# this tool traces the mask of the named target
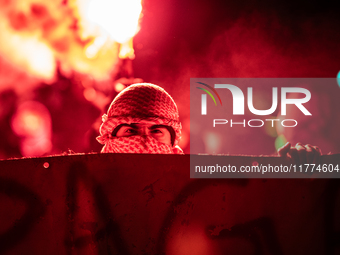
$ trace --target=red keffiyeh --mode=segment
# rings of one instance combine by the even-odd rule
[[[100,128],[100,136],[96,138],[104,146],[101,152],[136,153],[163,153],[167,154],[171,153],[180,154],[184,154],[178,145],[181,135],[181,124],[179,121],[179,116],[177,107],[174,101],[166,91],[160,87],[149,83],[141,83],[132,85],[120,92],[110,105],[107,114],[104,114],[102,118],[103,122]],[[112,132],[119,124],[131,124],[133,123],[142,123],[156,125],[165,125],[173,128],[176,135],[173,146],[162,143],[151,137],[134,136],[126,137],[118,137],[112,136]]]

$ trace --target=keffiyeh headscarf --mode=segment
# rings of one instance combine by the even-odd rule
[[[147,83],[141,83],[129,86],[118,94],[109,107],[107,114],[103,115],[102,120],[103,122],[99,130],[101,135],[96,139],[104,146],[101,152],[132,153],[147,153],[184,154],[178,145],[181,135],[181,124],[179,121],[179,116],[177,107],[174,101],[168,93],[159,86]],[[160,142],[154,138],[149,136],[141,136],[117,137],[112,135],[113,130],[118,126],[122,124],[131,124],[136,123],[155,125],[165,125],[173,128],[175,135],[174,141],[172,145],[168,145]]]

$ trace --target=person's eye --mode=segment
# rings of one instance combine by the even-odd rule
[[[152,132],[150,133],[157,134],[163,134],[162,130],[160,129],[154,129],[150,131]]]
[[[137,134],[139,132],[137,130],[132,128],[127,128],[129,129],[126,129],[124,133],[131,135],[133,134]]]

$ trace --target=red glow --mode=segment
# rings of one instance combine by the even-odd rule
[[[48,152],[52,149],[51,136],[51,118],[49,112],[45,106],[37,102],[33,101],[27,101],[20,105],[17,110],[16,114],[12,117],[12,129],[18,136],[22,137],[21,144],[21,151],[24,156],[40,156]]]

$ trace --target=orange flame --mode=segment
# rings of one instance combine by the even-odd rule
[[[69,0],[66,4],[58,1],[28,0],[16,0],[14,1],[0,1],[0,55],[10,63],[20,68],[29,74],[49,82],[54,79],[57,61],[61,70],[65,75],[75,72],[89,75],[98,80],[109,79],[111,72],[115,69],[119,58],[134,58],[132,43],[132,38],[139,30],[139,20],[142,8],[141,0]]]

